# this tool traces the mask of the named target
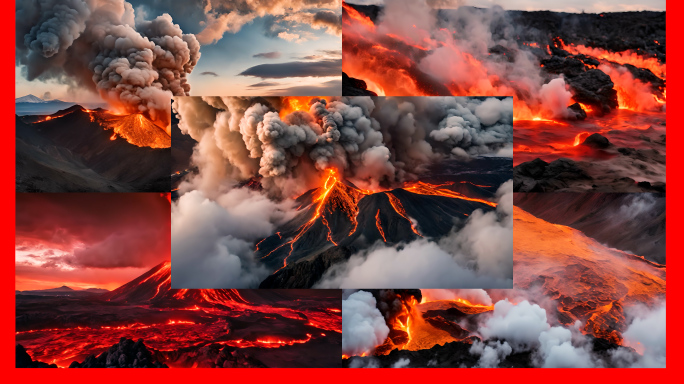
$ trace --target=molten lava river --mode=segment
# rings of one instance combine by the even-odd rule
[[[137,279],[111,292],[86,298],[35,296],[17,296],[17,316],[16,343],[24,346],[33,359],[66,367],[73,361],[81,361],[90,354],[97,355],[107,350],[122,338],[141,339],[158,360],[172,367],[211,367],[211,350],[229,347],[243,351],[268,366],[338,366],[341,337],[341,311],[338,291],[302,291],[174,290],[170,290],[170,263],[164,263]]]

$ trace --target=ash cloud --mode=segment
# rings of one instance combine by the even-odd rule
[[[73,88],[84,88],[97,93],[115,109],[129,113],[143,113],[165,128],[170,122],[169,108],[171,96],[189,95],[190,88],[186,75],[192,72],[200,56],[198,40],[191,34],[185,34],[167,13],[150,20],[137,17],[131,5],[123,0],[102,1],[94,0],[50,0],[38,2],[18,2],[16,12],[16,63],[22,66],[22,74],[29,80],[51,80],[66,84]]]
[[[335,167],[360,188],[387,187],[415,179],[430,163],[451,158],[468,159],[475,156],[496,155],[512,145],[512,98],[416,97],[330,97],[326,100],[317,98],[302,101],[303,109],[281,117],[279,111],[288,105],[288,99],[272,97],[258,98],[195,98],[181,97],[175,99],[173,106],[181,131],[198,141],[192,161],[199,167],[199,174],[187,189],[199,188],[208,193],[213,193],[208,187],[217,188],[219,184],[231,184],[254,177],[262,177],[261,184],[273,195],[291,196],[315,187],[321,178],[315,174],[329,167]]]
[[[376,300],[371,293],[364,291],[359,291],[352,294],[347,298],[342,301],[342,353],[349,356],[365,354],[370,354],[376,346],[382,344],[389,334],[389,329],[385,323],[385,319],[376,306]]]

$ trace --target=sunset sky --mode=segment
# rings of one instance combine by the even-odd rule
[[[166,194],[144,193],[109,194],[105,193],[35,194],[17,194],[16,213],[15,266],[16,270],[15,289],[24,290],[53,288],[65,285],[75,289],[93,287],[113,289],[135,278],[162,261],[170,260],[170,204]]]
[[[141,20],[151,20],[165,13],[169,14],[185,33],[194,34],[199,42],[201,56],[193,71],[188,77],[191,88],[190,94],[194,96],[341,95],[341,0],[275,0],[267,2],[251,0],[127,0],[135,12],[136,24]],[[81,87],[70,87],[68,79],[54,76],[48,79],[26,80],[24,65],[17,64],[15,68],[15,98],[31,94],[75,102],[92,102],[100,97]]]

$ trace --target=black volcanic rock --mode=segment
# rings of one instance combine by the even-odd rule
[[[552,178],[575,179],[590,179],[590,178],[585,171],[578,167],[574,160],[565,158],[561,158],[550,162],[545,169],[542,177],[548,179]]]
[[[605,149],[611,146],[611,144],[607,138],[597,133],[594,133],[586,138],[582,144],[589,147],[597,149]]]
[[[592,179],[575,161],[565,158],[560,158],[548,164],[539,158],[531,161],[520,164],[514,168],[514,192],[547,192],[567,188],[569,183],[575,181],[591,181]]]
[[[545,169],[548,163],[538,158],[531,161],[523,163],[516,167],[515,171],[524,176],[528,176],[533,178],[538,179],[542,177]]]
[[[74,361],[68,368],[168,368],[167,365],[155,360],[152,354],[145,346],[142,339],[135,342],[122,336],[120,342],[110,347],[109,350],[104,352],[98,356],[90,355],[81,363]]]
[[[546,72],[563,75],[567,78],[578,76],[586,71],[585,64],[581,61],[572,57],[568,57],[552,56],[552,58],[540,60],[543,67]]]
[[[26,350],[21,344],[17,344],[15,349],[16,353],[16,358],[15,362],[16,368],[58,368],[56,364],[49,364],[44,362],[38,361],[33,361],[31,357]]]
[[[567,82],[573,90],[575,101],[586,104],[595,106],[604,113],[610,112],[610,110],[618,107],[617,95],[617,91],[613,88],[614,84],[608,75],[597,69],[591,69],[574,77],[566,79]]]
[[[575,103],[568,107],[568,108],[574,115],[576,120],[582,120],[586,119],[587,115],[585,111],[584,111],[579,103]]]
[[[311,288],[315,283],[319,281],[325,272],[332,266],[347,261],[353,252],[351,247],[337,246],[326,250],[308,260],[303,260],[287,266],[287,267],[267,277],[258,287],[262,289],[273,288]]]
[[[346,73],[343,72],[343,78],[342,85],[343,89],[342,94],[346,96],[376,96],[378,95],[374,92],[367,90],[367,84],[362,80],[354,78],[349,77]]]

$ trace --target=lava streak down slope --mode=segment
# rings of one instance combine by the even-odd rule
[[[171,139],[164,129],[159,127],[142,115],[118,115],[102,109],[89,110],[77,105],[48,116],[16,116],[16,188],[18,192],[168,192],[170,188],[170,149]]]
[[[407,182],[403,187],[384,191],[369,191],[360,189],[342,178],[335,170],[329,170],[322,187],[307,192],[297,198],[299,214],[289,222],[284,224],[274,235],[264,238],[256,244],[257,256],[268,266],[277,270],[262,282],[259,288],[309,288],[317,282],[328,268],[335,264],[346,261],[355,250],[364,249],[377,242],[395,246],[420,238],[440,238],[461,228],[469,216],[476,210],[487,212],[495,210],[494,193],[510,176],[509,159],[491,158],[473,159],[471,165],[447,161],[433,168],[422,181]]]
[[[157,361],[172,367],[214,367],[219,353],[239,355],[252,362],[254,366],[281,367],[339,367],[341,328],[339,291],[329,290],[306,291],[194,290],[170,290],[170,264],[166,261],[138,278],[115,290],[99,296],[79,298],[17,295],[17,324],[16,343],[24,346],[34,360],[47,361],[65,367],[92,354],[99,354],[123,338],[142,339]]]

